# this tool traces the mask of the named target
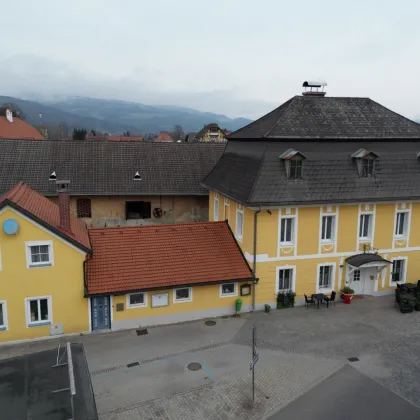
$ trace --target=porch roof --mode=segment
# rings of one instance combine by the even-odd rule
[[[355,255],[351,256],[346,259],[347,264],[351,265],[355,267],[362,267],[366,265],[373,266],[389,264],[391,264],[391,262],[387,260],[384,259],[384,258],[377,254],[369,253],[363,253]]]

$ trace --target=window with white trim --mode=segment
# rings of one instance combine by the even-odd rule
[[[236,283],[225,283],[220,286],[220,293],[221,297],[236,296],[237,294],[237,290]]]
[[[318,284],[319,289],[325,289],[332,288],[333,284],[333,265],[322,265],[319,267],[319,271]]]
[[[359,239],[371,239],[372,237],[373,223],[373,215],[371,214],[362,214],[360,215],[359,228]]]
[[[26,298],[26,304],[27,322],[28,326],[46,325],[51,323],[51,297],[40,297],[36,298]]]
[[[353,281],[360,281],[361,277],[361,271],[358,269],[357,269],[353,271]]]
[[[243,234],[243,227],[244,219],[243,206],[239,205],[238,204],[236,215],[236,233],[235,235],[237,239],[242,240]]]
[[[294,217],[290,217],[288,218],[282,218],[281,221],[280,244],[293,244],[294,240],[295,219]]]
[[[174,289],[174,302],[191,302],[192,300],[192,290],[190,287],[176,289]]]
[[[147,294],[144,292],[137,292],[139,293],[134,293],[127,295],[127,307],[130,308],[145,307],[147,304]]]
[[[396,259],[392,261],[392,273],[391,278],[392,282],[399,282],[404,283],[405,281],[405,259]]]
[[[298,179],[302,178],[303,159],[300,158],[290,159],[290,172],[289,179]]]
[[[52,241],[40,241],[38,242],[27,242],[26,245],[27,267],[36,267],[53,266],[53,250]]]
[[[7,308],[6,301],[0,301],[0,331],[8,330],[7,329]]]
[[[407,211],[398,211],[396,217],[395,236],[398,237],[405,237],[407,236],[408,226],[408,219],[409,215]]]
[[[326,216],[322,216],[322,221],[321,240],[324,241],[334,241],[335,239],[335,216],[331,215],[324,215]]]
[[[218,194],[215,194],[214,201],[214,221],[218,221],[219,215],[219,198]]]
[[[291,268],[289,269],[279,269],[278,274],[278,292],[286,292],[292,290],[293,290],[293,269]]]
[[[375,160],[372,158],[364,158],[362,161],[362,177],[366,178],[370,178],[374,177],[375,173]]]

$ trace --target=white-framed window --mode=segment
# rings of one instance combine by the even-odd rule
[[[391,259],[392,264],[390,275],[390,286],[395,286],[396,283],[405,283],[407,278],[407,262],[408,258],[406,257],[398,257],[396,258]]]
[[[295,217],[283,217],[281,218],[280,227],[280,242],[281,244],[292,245],[294,244],[295,230]]]
[[[396,218],[395,233],[395,237],[406,237],[408,232],[409,215],[409,211],[397,211]]]
[[[285,266],[283,267],[277,267],[277,274],[276,293],[281,292],[295,291],[295,266]]]
[[[243,235],[244,215],[243,206],[238,204],[237,206],[236,217],[236,231],[235,235],[238,240],[242,241]]]
[[[353,281],[356,281],[357,282],[361,280],[361,271],[358,269],[357,269],[353,271]]]
[[[192,302],[192,288],[190,287],[182,287],[184,288],[180,288],[174,289],[173,294],[173,302],[175,303],[188,302]]]
[[[235,283],[226,283],[220,285],[220,297],[225,297],[236,296],[237,294],[237,284]]]
[[[229,220],[229,213],[230,209],[229,200],[226,198],[224,198],[224,220]]]
[[[26,242],[26,256],[27,268],[53,266],[53,246],[52,241],[34,241],[32,242]]]
[[[219,197],[218,193],[215,193],[214,200],[214,221],[218,221],[219,217]]]
[[[8,329],[7,309],[7,305],[6,301],[2,300],[1,302],[0,300],[0,331],[4,331]]]
[[[335,240],[335,215],[323,215],[322,217],[321,230],[321,240],[323,241],[330,242]]]
[[[146,307],[147,305],[147,293],[145,292],[138,292],[136,293],[132,293],[127,295],[126,300],[127,298],[126,306],[128,309],[133,308]]]
[[[332,291],[334,287],[335,269],[335,263],[327,263],[323,264],[319,264],[318,267],[317,289],[317,293],[318,292],[324,293]]]
[[[372,239],[373,225],[373,214],[363,213],[365,214],[360,214],[359,225],[359,239],[365,239],[369,240]]]
[[[31,327],[52,324],[52,296],[42,296],[40,297],[25,298],[25,306],[27,326]]]

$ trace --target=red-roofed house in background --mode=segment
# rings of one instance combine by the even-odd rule
[[[231,314],[235,314],[235,303],[238,298],[243,299],[243,311],[251,310],[251,298],[253,278],[251,270],[234,237],[227,222],[205,222],[188,224],[92,229],[88,230],[94,251],[93,258],[88,260],[86,265],[87,295],[91,297],[93,314],[96,307],[111,308],[108,310],[102,309],[98,319],[107,317],[112,329],[122,329],[184,321]],[[104,327],[93,318],[92,329],[100,329]]]
[[[174,140],[172,136],[167,132],[165,131],[161,131],[159,135],[154,139],[154,141],[165,142],[173,142]]]
[[[144,141],[144,137],[140,136],[108,136],[106,139],[110,141]]]
[[[0,138],[9,139],[23,139],[40,140],[44,140],[44,137],[32,126],[23,120],[13,115],[11,110],[7,109],[5,113],[7,115],[0,115]]]

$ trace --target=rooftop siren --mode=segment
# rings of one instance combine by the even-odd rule
[[[13,114],[11,110],[10,109],[6,109],[6,119],[11,123],[13,123]]]
[[[305,91],[301,93],[303,94],[301,95],[308,96],[325,96],[327,92],[324,92],[324,87],[328,85],[327,84],[326,82],[318,81],[304,81],[302,87],[306,88],[305,89]]]

